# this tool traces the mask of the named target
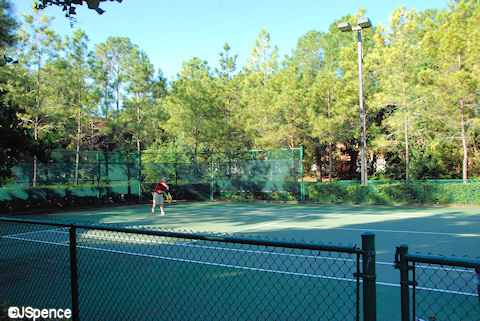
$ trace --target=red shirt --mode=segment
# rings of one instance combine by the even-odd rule
[[[166,188],[163,184],[164,184],[164,181],[160,181],[156,186],[154,192],[161,194],[165,192]]]

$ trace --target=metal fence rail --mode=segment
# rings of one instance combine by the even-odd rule
[[[374,235],[369,233],[362,234],[362,247],[264,240],[218,235],[196,234],[112,226],[54,223],[41,221],[0,218],[0,300],[11,306],[34,306],[40,308],[71,308],[73,320],[127,319],[144,320],[211,320],[215,319],[228,320],[376,320],[375,256]]]
[[[408,245],[402,245],[397,248],[395,259],[395,268],[400,270],[401,303],[402,321],[445,320],[478,321],[480,314],[480,260],[415,254],[408,253]]]

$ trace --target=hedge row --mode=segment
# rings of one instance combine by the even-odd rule
[[[462,205],[480,205],[480,181],[474,181],[464,183],[461,181],[413,181],[408,183],[395,181],[393,182],[370,181],[365,185],[352,181],[329,182],[306,183],[306,202],[333,203],[370,204],[402,205],[417,204],[436,205],[434,204],[445,205],[453,204]]]

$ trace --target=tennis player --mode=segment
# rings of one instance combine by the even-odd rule
[[[153,193],[153,195],[152,214],[154,214],[156,205],[158,203],[161,211],[161,215],[165,215],[164,212],[163,206],[164,202],[163,196],[164,192],[169,190],[169,186],[166,183],[166,177],[163,177],[161,181],[157,184]]]

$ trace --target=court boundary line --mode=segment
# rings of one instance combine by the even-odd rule
[[[295,257],[301,258],[330,260],[339,261],[353,262],[356,260],[350,259],[329,257],[323,256],[303,255],[286,253],[276,252],[271,252],[255,250],[238,249],[218,246],[199,245],[189,244],[198,242],[199,241],[174,243],[170,242],[154,242],[153,240],[137,239],[129,239],[105,235],[104,236],[95,234],[91,235],[86,234],[86,238],[99,239],[109,239],[123,241],[132,241],[136,243],[140,243],[150,245],[162,245],[183,246],[206,249],[239,252],[259,254],[264,254]],[[415,265],[419,268],[437,270],[461,272],[470,273],[471,271],[465,269],[457,269],[437,267],[426,265]],[[40,232],[47,232],[67,234],[70,233],[65,230],[59,229],[52,229],[50,230],[46,230],[31,232],[31,234],[36,234]],[[392,262],[375,261],[377,265],[382,265],[393,266]],[[29,234],[30,232],[7,235],[4,237],[13,237],[21,235]],[[27,241],[35,242],[35,239],[23,239]],[[81,241],[80,237],[79,241]]]
[[[418,231],[399,230],[381,229],[370,229],[352,228],[330,227],[318,227],[310,226],[309,229],[335,230],[340,230],[361,231],[365,231],[367,230],[373,232],[388,232],[392,233],[413,234],[438,235],[452,236],[473,237],[480,237],[480,234],[470,233],[454,233],[440,232]],[[306,227],[291,225],[286,226],[286,228],[304,228]]]
[[[216,266],[228,268],[248,270],[261,272],[274,273],[306,277],[352,282],[356,282],[356,279],[352,279],[304,273],[284,271],[243,266],[219,263],[177,258],[129,251],[125,251],[94,247],[81,245],[77,245],[77,248],[127,255],[151,258],[188,263]],[[478,296],[478,294],[474,293],[424,287],[417,286],[416,289],[421,290],[436,292],[462,295],[469,296]],[[70,243],[59,243],[48,241],[27,239],[15,236],[0,236],[3,238],[37,243],[69,247]],[[385,286],[400,287],[399,284],[384,282],[380,281],[376,281],[376,284]],[[358,282],[363,283],[361,279]]]
[[[257,268],[242,266],[225,264],[195,260],[182,259],[163,256],[126,251],[122,251],[109,249],[105,249],[87,246],[83,246],[77,245],[78,248],[127,255],[144,257],[189,263],[224,267],[228,268],[249,270],[261,272],[274,273],[298,276],[342,281],[355,282],[358,280],[353,279],[334,277],[304,273],[292,272]],[[457,291],[420,287],[416,287],[416,289],[432,291],[444,293],[464,295],[467,296],[477,296],[476,293],[463,292]],[[42,243],[52,245],[69,246],[69,244],[57,243],[46,241],[31,240],[15,237],[10,237],[2,236],[2,238],[6,238],[31,242]],[[397,284],[377,281],[376,284],[380,285],[398,287],[401,285]],[[364,280],[360,280],[361,284]]]
[[[262,272],[274,273],[290,275],[323,279],[327,279],[351,282],[356,282],[356,279],[352,279],[329,276],[305,273],[294,272],[277,270],[252,267],[228,264],[211,262],[197,260],[185,259],[171,257],[151,254],[134,252],[130,251],[125,251],[80,245],[77,245],[77,248],[98,251],[127,255],[144,257],[164,260],[205,265],[223,267],[228,268],[248,270]],[[37,240],[31,240],[18,237],[12,237],[2,236],[2,238],[31,242],[52,245],[57,245],[67,247],[71,246],[69,244],[61,243],[57,243],[49,241]]]

